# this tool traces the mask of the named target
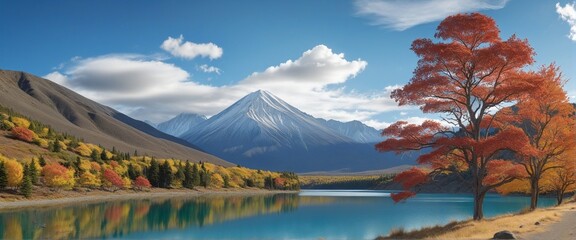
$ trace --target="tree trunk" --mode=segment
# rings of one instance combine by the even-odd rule
[[[483,218],[483,203],[485,196],[485,192],[481,191],[479,186],[477,190],[476,188],[474,191],[474,212],[473,219],[476,220],[482,220]]]
[[[560,190],[557,190],[556,198],[557,202],[557,205],[561,205],[563,201],[563,196],[565,191],[561,190],[563,189],[558,189]]]
[[[536,209],[538,204],[539,192],[539,183],[538,178],[534,179],[531,179],[531,198],[530,211],[532,211]]]

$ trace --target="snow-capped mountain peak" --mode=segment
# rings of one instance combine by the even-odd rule
[[[193,113],[182,113],[167,121],[161,123],[156,126],[157,129],[161,131],[174,136],[179,137],[184,133],[190,130],[203,121],[207,120],[206,116],[201,115]]]
[[[182,135],[184,139],[203,147],[225,152],[238,151],[247,156],[276,150],[282,148],[301,148],[306,149],[310,146],[324,145],[353,142],[351,139],[338,134],[321,124],[313,117],[301,111],[268,92],[260,90],[249,94],[218,114],[203,122],[190,131]]]

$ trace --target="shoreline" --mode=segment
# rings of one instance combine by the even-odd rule
[[[539,208],[532,212],[501,215],[479,221],[475,221],[470,219],[462,221],[453,222],[441,225],[424,227],[410,231],[404,231],[400,229],[393,230],[388,233],[375,239],[491,239],[496,232],[507,230],[513,233],[517,239],[547,239],[554,240],[571,239],[566,236],[574,237],[576,230],[573,226],[573,220],[576,219],[576,201],[569,201],[559,206],[555,206],[546,208]]]
[[[61,195],[49,198],[18,199],[11,201],[2,201],[6,199],[0,198],[0,212],[10,211],[23,209],[55,207],[70,204],[80,204],[139,199],[179,198],[186,197],[192,198],[199,197],[224,196],[262,195],[288,193],[298,193],[298,191],[294,191],[272,190],[251,188],[249,189],[195,189],[191,190],[171,189],[154,189],[146,191],[121,190],[114,192],[110,192],[98,190],[87,192],[63,191],[67,194],[73,195]]]

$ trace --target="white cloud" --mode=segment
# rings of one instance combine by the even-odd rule
[[[48,79],[60,85],[67,85],[68,78],[64,75],[57,71],[55,71],[43,76],[43,78]]]
[[[395,30],[402,31],[417,25],[441,20],[448,16],[464,12],[470,12],[484,10],[502,9],[509,0],[416,0],[355,0],[356,12],[358,15],[365,16],[371,19],[373,25],[378,25]]]
[[[575,3],[569,4],[570,3],[566,4],[563,8],[559,3],[556,3],[556,11],[564,21],[566,21],[570,26],[570,30],[569,37],[572,41],[576,41],[576,12]]]
[[[198,69],[206,73],[215,73],[219,75],[221,74],[221,70],[218,68],[213,66],[209,66],[205,64],[198,66]]]
[[[374,126],[382,125],[373,119],[378,114],[402,109],[390,97],[390,92],[398,86],[391,86],[373,93],[361,93],[346,90],[342,84],[354,78],[366,68],[367,62],[360,59],[347,61],[342,53],[334,53],[328,46],[320,45],[304,52],[297,60],[289,60],[260,72],[256,72],[235,84],[222,86],[216,86],[194,82],[188,73],[175,65],[137,55],[110,55],[78,60],[70,63],[70,67],[61,72],[50,73],[47,77],[92,99],[120,110],[135,118],[161,122],[182,112],[194,112],[210,116],[219,112],[247,94],[260,89],[269,91],[305,112],[317,117],[343,121],[360,120]]]
[[[223,49],[213,43],[202,43],[184,42],[184,38],[181,34],[179,38],[175,38],[169,37],[162,43],[161,48],[176,57],[179,57],[187,59],[193,59],[199,56],[204,57],[208,57],[211,59],[216,59],[221,57],[223,53]]]

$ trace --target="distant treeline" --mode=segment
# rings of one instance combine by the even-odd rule
[[[379,176],[299,176],[300,184],[301,189],[375,189],[392,181],[394,175],[383,175]]]

